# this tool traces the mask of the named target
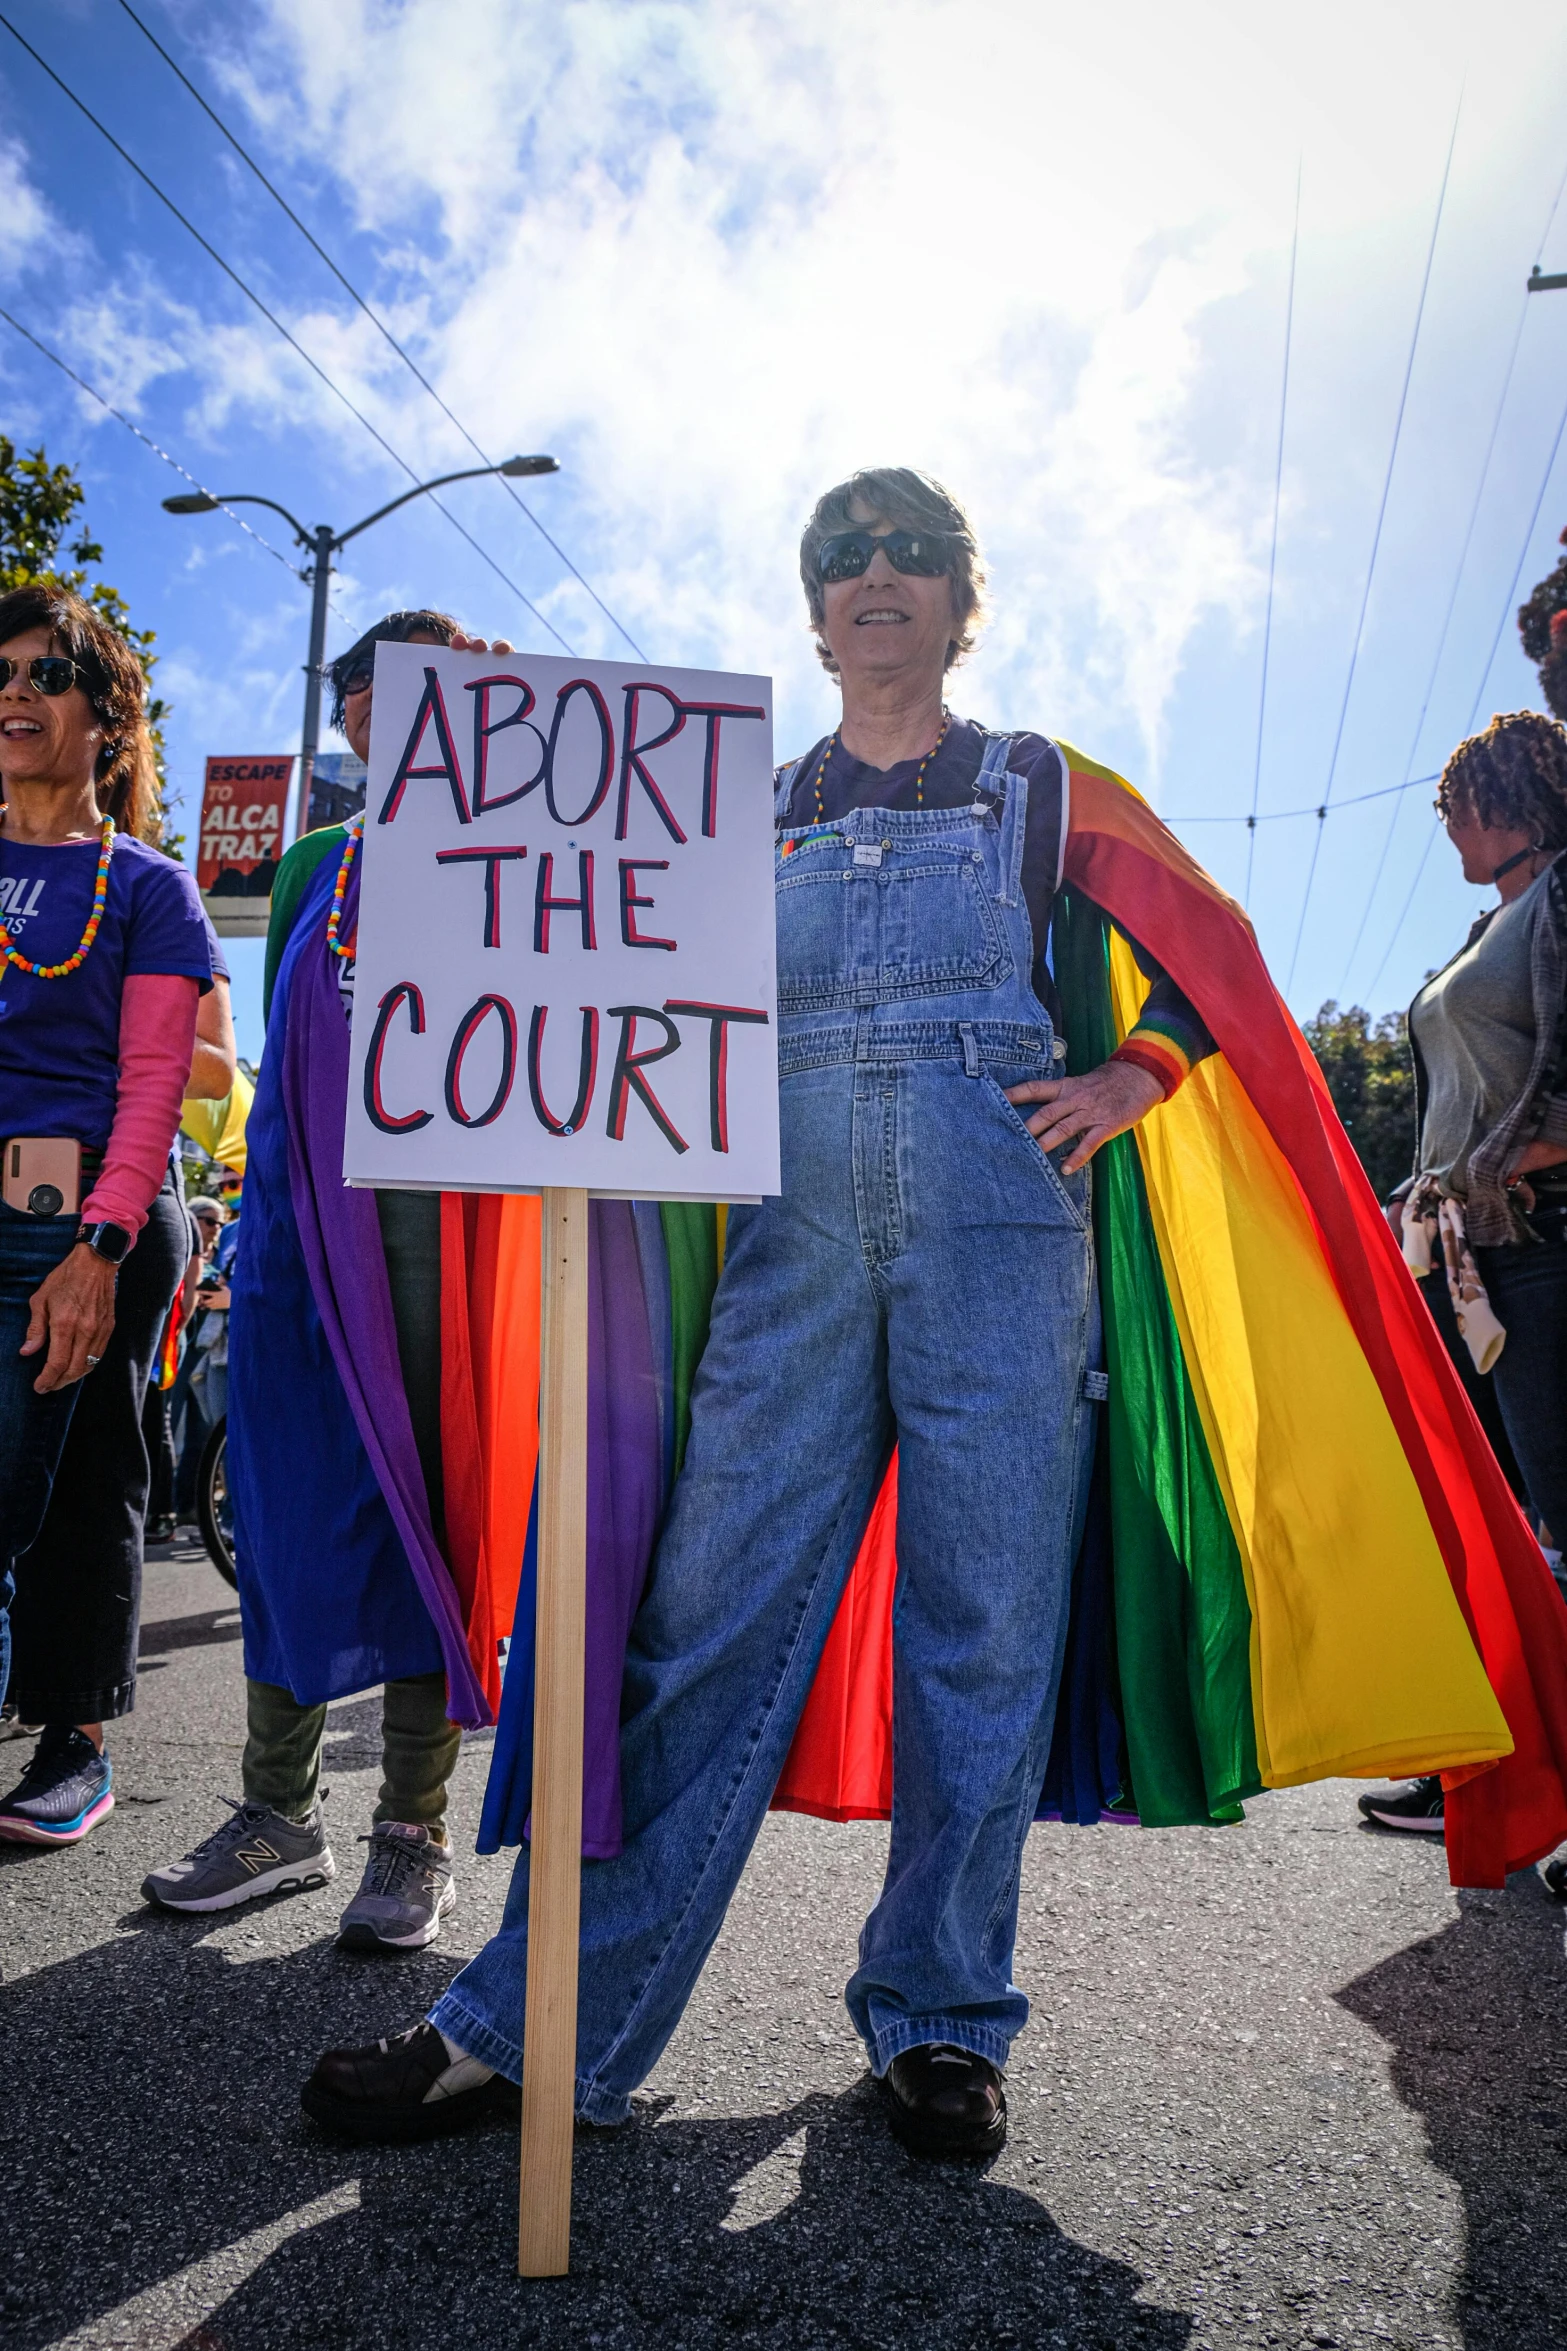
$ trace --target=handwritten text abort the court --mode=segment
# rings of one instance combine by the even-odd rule
[[[624,684],[618,730],[606,695],[590,677],[569,678],[556,692],[547,728],[536,719],[537,697],[526,679],[510,671],[466,680],[472,720],[460,730],[472,743],[466,775],[438,669],[430,665],[405,745],[373,822],[395,825],[410,785],[445,785],[457,823],[465,828],[529,802],[528,819],[552,827],[550,848],[514,837],[434,850],[440,925],[478,934],[483,950],[547,956],[563,922],[573,950],[597,952],[602,910],[621,946],[658,955],[678,952],[679,941],[658,927],[656,878],[692,840],[683,813],[701,839],[717,839],[721,816],[720,779],[725,722],[766,721],[761,705],[681,699],[664,684],[642,679]],[[522,1061],[533,1115],[543,1132],[563,1139],[582,1132],[596,1098],[600,1060],[600,1007],[581,1005],[574,1096],[564,1114],[547,1100],[543,1068],[549,1006],[532,1004],[523,1048],[518,1009],[498,987],[483,991],[459,1018],[447,1049],[438,1095],[447,1117],[461,1128],[488,1127],[507,1109]],[[603,1006],[602,1017],[619,1024],[604,1105],[606,1136],[621,1142],[633,1096],[677,1155],[689,1147],[646,1073],[685,1043],[682,1021],[706,1029],[709,1064],[708,1105],[711,1149],[728,1152],[728,1052],[732,1026],[768,1024],[765,1008],[663,995],[659,1001]],[[415,1134],[437,1118],[420,1085],[434,1095],[435,1070],[402,1053],[394,1098],[388,1056],[394,1037],[427,1033],[425,996],[416,980],[400,977],[379,997],[363,1066],[363,1107],[373,1127],[385,1135]],[[678,813],[647,760],[697,719],[705,727],[698,808]],[[628,836],[637,794],[651,808],[671,853],[657,858],[612,853]],[[531,773],[496,780],[491,760],[495,740],[516,729],[536,754]],[[464,1093],[464,1068],[479,1039],[486,1038],[484,1099]],[[559,842],[559,832],[583,834],[603,814],[597,848]],[[576,703],[578,754],[563,760],[561,740]],[[597,748],[584,761],[579,740],[584,717]],[[578,805],[562,806],[568,767]]]

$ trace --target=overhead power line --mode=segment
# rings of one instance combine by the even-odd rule
[[[1436,647],[1406,759],[1406,775],[1413,766],[1447,644],[1460,587],[1467,562],[1516,367],[1524,325],[1529,310],[1527,293],[1521,301],[1514,337]],[[1340,982],[1340,994],[1347,986],[1349,974],[1363,938],[1391,848],[1402,804],[1394,809],[1355,937]]]
[[[1472,733],[1507,622],[1513,615],[1513,603],[1547,491],[1567,429],[1567,404],[1560,416],[1498,622],[1468,715],[1465,734]],[[1370,995],[1382,973],[1413,904],[1418,885],[1440,827],[1434,827],[1427,840],[1409,892],[1367,991]]]
[[[1462,109],[1461,92],[1452,127],[1424,268],[1360,606],[1323,798],[1324,810],[1331,799],[1362,642],[1422,324]],[[1286,987],[1291,989],[1307,918],[1320,852],[1322,835],[1320,823],[1313,847]]]
[[[118,421],[162,461],[206,497],[213,494],[167,451],[85,379],[8,310],[0,307],[0,318],[83,391]],[[291,560],[228,506],[216,501],[222,511],[249,537],[296,576],[300,576]]]
[[[0,13],[0,23],[185,230],[411,481],[420,476],[206,237],[9,20]],[[487,565],[566,652],[575,651],[556,628],[439,497],[430,500]]]
[[[1298,252],[1303,158],[1298,160],[1288,286],[1267,591],[1245,888],[1243,903],[1249,908],[1253,871],[1270,656],[1286,424]]]
[[[1459,563],[1431,678],[1411,745],[1410,760],[1412,764],[1446,637],[1451,621],[1459,583],[1478,515],[1481,498],[1494,452],[1508,393],[1516,365],[1528,304],[1526,294],[1515,332],[1506,375],[1493,424]],[[1471,706],[1465,733],[1471,732],[1512,606],[1512,600],[1528,551],[1567,422],[1567,407],[1563,413],[1524,537],[1520,555],[1485,666]],[[1427,835],[1410,887],[1397,921],[1389,935],[1380,961],[1367,989],[1368,996],[1380,978],[1412,906],[1439,828],[1435,823]],[[1543,252],[1567,186],[1567,167],[1557,186],[1536,253],[1536,268]],[[1340,992],[1347,983],[1349,966],[1347,962]],[[1384,843],[1383,864],[1391,839],[1391,826],[1388,841]],[[1367,915],[1372,902],[1368,898]],[[1363,916],[1361,929],[1366,924]],[[1379,864],[1378,880],[1382,869]]]
[[[1269,811],[1254,815],[1214,814],[1162,815],[1162,821],[1169,825],[1205,823],[1244,824],[1250,827],[1265,823],[1312,817],[1321,820],[1359,805],[1393,795],[1439,780],[1439,770],[1429,775],[1407,778],[1401,783],[1342,798],[1331,807],[1318,803],[1281,811]]]
[[[1546,221],[1535,257],[1534,267],[1538,269],[1564,194],[1567,194],[1567,168],[1564,168],[1563,176],[1558,185],[1555,197]]]
[[[361,294],[203,94],[126,0],[119,4],[139,30],[357,306],[469,446],[488,465],[493,457],[471,434],[376,311]],[[501,486],[640,659],[649,657],[529,506],[508,481]]]

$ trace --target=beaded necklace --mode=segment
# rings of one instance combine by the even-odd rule
[[[353,942],[346,946],[340,944],[338,933],[350,873],[363,828],[363,814],[362,810],[348,821],[344,843],[336,877],[326,927],[326,943],[331,953],[342,962],[353,960],[355,950]]]
[[[935,742],[921,763],[915,778],[915,799],[917,807],[923,807],[923,782],[926,771],[940,749],[950,724],[950,713],[944,705],[941,727]],[[816,824],[826,822],[821,786],[826,768],[839,739],[839,730],[835,730],[829,740],[816,772],[813,785]]]
[[[91,911],[78,948],[66,961],[52,966],[40,966],[14,948],[8,928],[0,920],[0,959],[13,968],[42,980],[52,980],[71,975],[85,962],[99,931],[106,901],[108,874],[116,830],[112,817],[106,816],[102,824],[100,852]]]

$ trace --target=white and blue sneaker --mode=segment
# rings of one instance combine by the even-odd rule
[[[78,1728],[71,1726],[45,1726],[33,1756],[16,1787],[0,1803],[0,1840],[47,1846],[78,1843],[113,1807],[111,1764]]]

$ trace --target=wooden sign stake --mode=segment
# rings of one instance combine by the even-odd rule
[[[579,1188],[543,1190],[541,1428],[531,1858],[519,2206],[519,2273],[527,2278],[565,2275],[569,2265],[577,2014],[583,1769],[588,1362],[588,1194]]]

